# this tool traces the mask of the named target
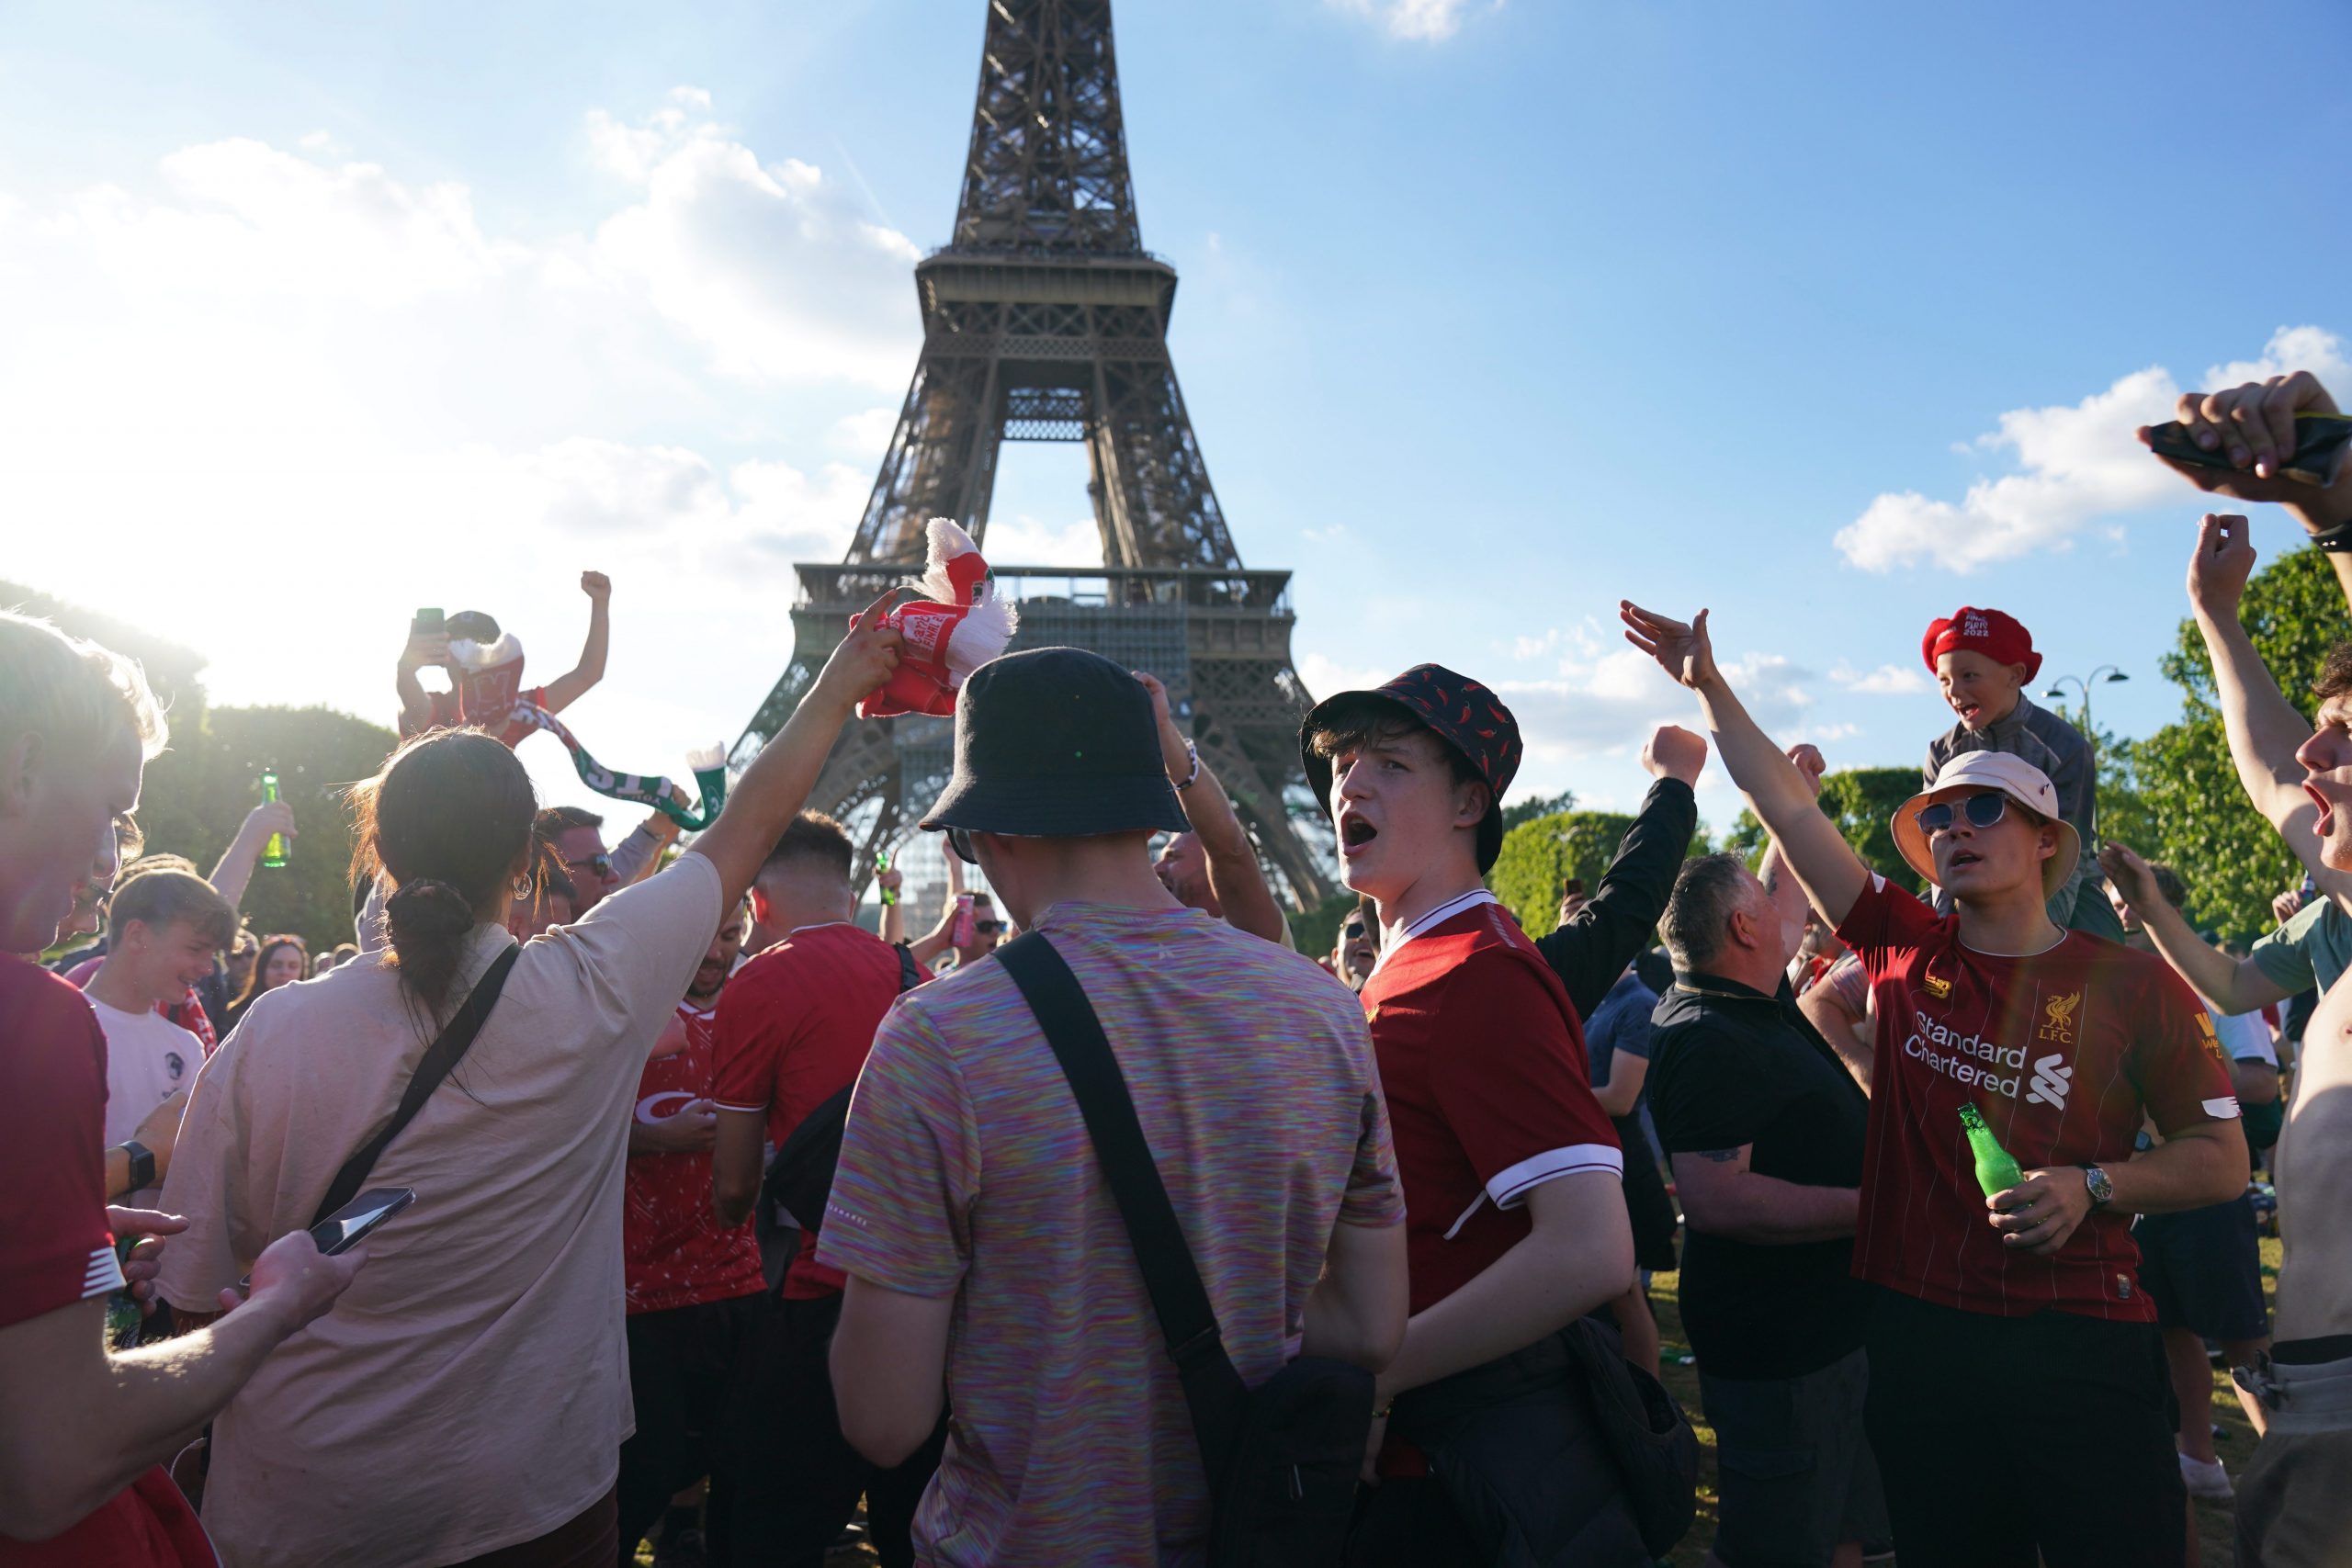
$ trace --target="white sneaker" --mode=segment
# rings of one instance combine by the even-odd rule
[[[2184,1453],[2177,1455],[2183,1481],[2191,1497],[2219,1500],[2233,1497],[2233,1487],[2224,1466],[2219,1461],[2202,1461]]]

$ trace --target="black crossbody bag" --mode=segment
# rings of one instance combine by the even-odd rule
[[[1374,1374],[1350,1363],[1306,1356],[1292,1360],[1254,1391],[1245,1384],[1225,1348],[1211,1303],[1151,1155],[1118,1064],[1078,979],[1045,937],[1032,931],[996,951],[1040,1025],[1071,1088],[1125,1229],[1185,1396],[1211,1488],[1210,1568],[1314,1568],[1340,1562],[1373,1415]]]
[[[429,1097],[465,1055],[498,998],[521,950],[519,943],[511,945],[492,962],[449,1021],[429,1045],[405,1088],[398,1106],[390,1121],[344,1163],[330,1185],[311,1223],[314,1227],[356,1197],[381,1154],[419,1112]]]

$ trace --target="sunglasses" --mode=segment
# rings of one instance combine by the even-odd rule
[[[945,830],[947,840],[954,852],[967,863],[978,865],[978,862],[968,830],[950,826]]]
[[[566,860],[564,863],[571,870],[576,872],[591,872],[600,879],[612,879],[615,874],[609,854],[599,853],[581,860]]]
[[[975,930],[978,934],[989,935],[998,933],[1003,927],[1003,922],[996,919],[982,919],[975,921]]]
[[[1959,804],[1969,824],[1975,829],[1989,829],[2004,818],[2010,803],[2007,796],[2000,793],[1987,792],[1970,796]],[[1955,821],[1953,802],[1938,802],[1923,807],[1916,814],[1916,820],[1922,832],[1929,837],[1951,829]],[[2038,818],[2020,807],[2021,814],[2038,821]]]

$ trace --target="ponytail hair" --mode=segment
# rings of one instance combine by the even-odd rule
[[[356,820],[354,878],[387,874],[394,886],[384,906],[392,965],[424,1016],[436,1025],[450,1008],[466,942],[483,911],[503,911],[516,866],[528,859],[537,800],[529,778],[510,749],[481,729],[433,731],[401,747],[375,777],[352,787]]]

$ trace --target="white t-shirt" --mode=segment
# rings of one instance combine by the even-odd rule
[[[2209,1005],[2208,1010],[2223,1053],[2230,1060],[2260,1060],[2276,1068],[2278,1062],[2269,1030],[2258,1011],[2233,1015],[2222,1013]]]
[[[224,1561],[247,1568],[388,1568],[461,1561],[545,1534],[594,1505],[616,1482],[619,1444],[633,1429],[624,1330],[622,1221],[627,1132],[647,1053],[690,982],[720,918],[718,872],[692,852],[667,869],[605,898],[582,920],[527,942],[470,1051],[380,1157],[365,1186],[414,1189],[415,1202],[368,1237],[368,1261],[334,1308],[279,1346],[216,1420],[203,1519]],[[166,1249],[158,1290],[167,1301],[209,1306],[274,1238],[308,1226],[337,1168],[391,1113],[427,1043],[381,956],[366,954],[313,981],[266,992],[199,1074],[166,1183],[164,1201],[192,1223]],[[488,924],[474,928],[458,969],[467,989],[514,939]]]
[[[89,997],[88,1000],[107,1040],[107,1091],[103,1136],[107,1147],[132,1138],[138,1126],[160,1103],[193,1081],[204,1059],[200,1038],[150,1009],[133,1014]],[[151,1207],[160,1189],[147,1188],[120,1200],[128,1207]]]

